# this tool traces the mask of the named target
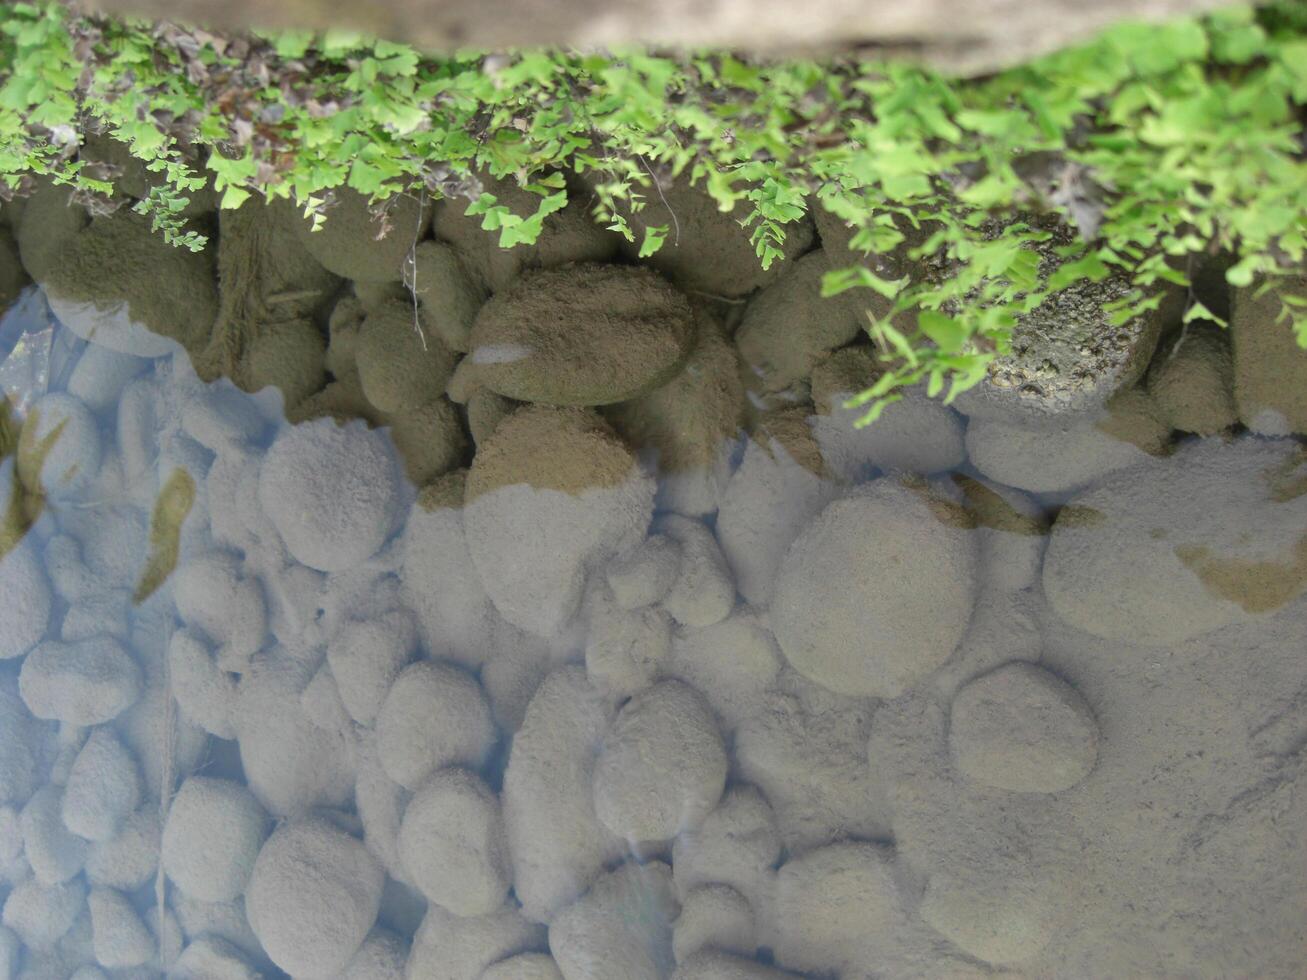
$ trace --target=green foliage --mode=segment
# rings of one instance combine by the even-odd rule
[[[546,217],[566,204],[565,170],[592,175],[595,219],[651,254],[680,229],[645,222],[642,215],[663,181],[685,173],[739,218],[764,266],[779,258],[787,227],[815,205],[855,226],[849,265],[828,275],[824,290],[870,289],[891,301],[890,313],[867,324],[885,359],[885,374],[857,400],[874,416],[902,386],[919,383],[948,398],[983,378],[992,359],[1007,349],[1014,325],[1054,293],[1086,280],[1126,275],[1133,288],[1114,305],[1116,323],[1156,306],[1165,283],[1184,283],[1189,256],[1225,251],[1237,256],[1227,278],[1239,286],[1301,269],[1307,247],[1307,181],[1303,124],[1307,93],[1307,20],[1293,0],[1258,11],[1237,6],[1198,20],[1116,26],[1094,41],[979,80],[959,80],[920,66],[843,60],[751,61],[718,51],[672,56],[637,50],[580,53],[548,49],[430,58],[401,45],[337,31],[232,38],[179,28],[94,18],[43,0],[10,4],[0,14],[0,192],[21,193],[32,175],[46,175],[87,201],[112,205],[113,185],[78,155],[86,132],[104,130],[121,140],[160,177],[148,198],[135,204],[173,242],[199,249],[204,241],[181,220],[186,199],[211,178],[227,208],[254,194],[294,198],[317,222],[328,216],[333,189],[346,185],[380,202],[400,191],[465,196],[505,248],[535,240]],[[512,178],[541,197],[536,213],[523,217],[498,204],[476,177]],[[1057,248],[1059,267],[1042,266],[1037,246],[1050,247],[1047,228],[1027,215],[1057,211],[1080,234]],[[1283,319],[1307,347],[1307,307],[1286,300]],[[915,272],[901,278],[886,271],[891,252]],[[1196,305],[1186,315],[1211,317]]]

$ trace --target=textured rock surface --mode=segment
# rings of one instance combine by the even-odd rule
[[[693,341],[693,318],[688,301],[662,278],[648,270],[609,265],[588,264],[529,273],[490,300],[478,313],[469,337],[470,355],[459,371],[468,372],[468,380],[515,400],[556,405],[602,405],[629,400],[669,379],[679,367]]]
[[[429,907],[415,936],[405,971],[406,980],[480,980],[485,969],[505,958],[524,951],[544,948],[545,929],[527,920],[517,909],[509,906],[488,915],[466,918],[455,916],[434,905]]]
[[[949,736],[954,763],[965,776],[991,786],[1014,791],[1052,793],[1074,786],[1089,773],[1097,759],[1098,728],[1087,705],[1071,687],[1052,674],[1032,664],[1011,664],[974,680],[960,690],[952,703]]]
[[[462,770],[448,770],[436,774],[422,786],[406,807],[398,839],[399,855],[409,876],[428,900],[461,917],[493,913],[503,905],[510,882],[507,845],[497,797],[475,776]]]
[[[545,217],[539,239],[532,245],[519,244],[507,249],[501,247],[499,232],[482,229],[483,216],[465,214],[469,202],[460,198],[442,200],[435,205],[435,237],[453,246],[476,287],[482,291],[501,292],[519,276],[531,270],[553,268],[571,263],[605,261],[613,257],[617,247],[617,237],[606,233],[589,215],[584,195],[572,194],[566,207]],[[483,174],[479,179],[484,190],[495,195],[498,203],[522,218],[533,216],[540,204],[540,196],[521,188],[512,180],[497,180]],[[421,267],[419,267],[418,294],[422,292]]]
[[[1163,331],[1177,323],[1183,308],[1183,292],[1173,289],[1166,293],[1159,308],[1113,328],[1105,306],[1129,292],[1129,275],[1121,272],[1095,283],[1085,279],[1050,297],[1042,306],[1024,316],[1013,331],[1010,353],[994,360],[985,379],[955,400],[956,407],[969,416],[1013,423],[1046,421],[1056,417],[1067,419],[1101,410],[1112,396],[1142,379]],[[1048,274],[1059,263],[1053,250],[1070,240],[1068,231],[1050,224],[1053,237],[1037,246],[1042,256],[1041,274]]]
[[[376,722],[377,742],[383,765],[392,779],[411,790],[417,790],[431,773],[447,766],[465,765],[475,767],[482,764],[493,747],[495,734],[488,704],[474,678],[453,666],[422,661],[405,668],[395,680],[379,710]]]
[[[764,415],[746,447],[741,461],[726,487],[719,510],[716,530],[719,543],[733,571],[738,592],[751,604],[764,605],[771,599],[777,571],[790,545],[807,524],[839,492],[810,429],[806,408],[775,411]]]
[[[602,738],[612,719],[613,709],[577,668],[562,668],[546,678],[529,705],[523,724],[514,740],[504,781],[503,800],[504,815],[513,860],[515,891],[527,917],[543,921],[585,891],[607,863],[621,854],[624,846],[599,822],[592,799],[594,765]]]
[[[1152,399],[1139,389],[1132,389],[1113,398],[1106,410],[1068,421],[1052,420],[1045,425],[1013,424],[974,417],[966,429],[966,446],[972,465],[985,476],[1001,484],[1036,493],[1060,493],[1076,489],[1123,468],[1148,462],[1149,457],[1164,455],[1169,445],[1170,425]]]
[[[910,485],[885,477],[826,507],[794,542],[780,566],[772,612],[775,633],[788,662],[803,675],[839,693],[892,698],[947,659],[963,635],[974,600],[977,551],[975,538],[955,503],[927,484]]]
[[[746,366],[751,387],[764,392],[779,391],[810,375],[815,364],[827,353],[854,340],[867,323],[856,292],[828,298],[821,297],[822,276],[831,268],[831,261],[821,249],[800,257],[786,269],[776,281],[753,298],[746,309],[736,335],[736,343]]]
[[[838,843],[814,850],[784,863],[777,874],[775,947],[777,963],[791,968],[814,971],[845,970],[862,959],[863,951],[890,935],[905,919],[893,870],[893,850],[887,847],[863,843]]]
[[[578,409],[557,409],[538,406],[520,410],[503,421],[478,454],[467,479],[464,518],[469,552],[487,593],[506,620],[525,630],[547,637],[563,626],[577,610],[587,572],[641,540],[653,508],[654,482],[641,472],[630,452],[594,414]]]
[[[1203,436],[1214,435],[1234,425],[1239,420],[1234,398],[1234,374],[1229,332],[1211,323],[1195,323],[1160,348],[1148,373],[1147,385],[1160,413],[1172,428]]]
[[[668,232],[662,246],[647,262],[686,292],[711,297],[742,297],[778,279],[790,266],[790,262],[808,250],[814,238],[812,222],[806,217],[784,227],[786,238],[782,248],[784,259],[775,261],[768,270],[763,270],[747,231],[738,225],[745,213],[745,205],[738,202],[732,211],[723,213],[701,184],[693,187],[684,175],[672,181],[663,180],[653,187],[639,189],[647,205],[638,215],[627,216],[637,236],[634,244],[622,242],[623,251],[633,259],[647,226],[665,226]]]
[[[594,778],[595,809],[602,823],[619,838],[632,842],[668,840],[699,824],[716,805],[724,787],[729,761],[710,709],[700,694],[681,682],[668,681],[637,694],[622,709],[605,739],[596,763]]]
[[[1069,502],[1055,521],[1044,564],[1043,583],[1052,608],[1070,624],[1095,635],[1146,644],[1169,645],[1279,609],[1307,589],[1307,497],[1300,484],[1301,450],[1293,442],[1244,439],[1230,447],[1215,439],[1189,444],[1173,457],[1115,473]]]
[[[310,221],[302,219],[295,225],[303,247],[328,271],[344,278],[369,282],[397,282],[403,279],[403,263],[414,241],[422,239],[430,221],[430,208],[420,206],[418,200],[408,195],[399,195],[390,202],[388,215],[391,226],[387,235],[379,237],[386,224],[371,213],[367,198],[354,190],[337,189],[335,205],[327,211],[326,221],[314,232]]]
[[[196,252],[170,246],[150,228],[149,220],[126,210],[94,221],[64,246],[44,283],[51,308],[62,322],[77,335],[120,352],[151,358],[171,353],[178,343],[194,352],[205,342],[217,312],[217,292],[214,284],[212,251]]]
[[[433,332],[430,336],[415,316],[412,301],[388,300],[368,312],[359,330],[354,352],[361,387],[369,402],[382,412],[401,413],[416,409],[440,396],[454,368],[454,356],[441,337]]]
[[[745,419],[745,392],[739,373],[738,354],[709,314],[696,309],[696,334],[692,349],[677,374],[665,384],[629,402],[608,407],[604,414],[621,436],[655,467],[659,477],[658,507],[694,516],[715,512],[731,473],[731,459]]]
[[[1307,364],[1288,324],[1277,321],[1283,302],[1273,293],[1257,296],[1258,285],[1235,290],[1231,306],[1230,333],[1234,357],[1234,392],[1240,420],[1254,432],[1275,436],[1307,433]],[[1307,277],[1286,282],[1282,290],[1300,296],[1307,295]]]
[[[287,429],[275,442],[265,458],[259,476],[259,500],[297,561],[322,571],[342,570],[369,557],[380,547],[393,528],[399,504],[400,480],[393,451],[383,438],[356,422],[343,426],[328,418]]]
[[[928,399],[920,389],[905,390],[902,400],[886,407],[875,423],[858,429],[854,423],[865,414],[865,408],[844,408],[844,402],[870,387],[878,376],[877,365],[870,348],[852,347],[840,350],[813,366],[811,377],[811,395],[817,413],[811,422],[814,435],[829,466],[848,482],[862,481],[879,469],[931,475],[960,466],[966,457],[963,441],[964,422],[958,413],[938,399]]]
[[[549,928],[549,947],[564,976],[573,980],[607,980],[613,976],[633,980],[657,980],[670,972],[672,961],[672,923],[678,909],[668,866],[660,861],[644,865],[628,863],[599,879],[585,896],[555,917]]]
[[[269,828],[269,818],[254,796],[240,783],[194,775],[184,783],[170,805],[161,841],[161,858],[165,870],[176,885],[195,898],[210,902],[233,900],[242,894]]]
[[[375,922],[380,901],[383,878],[382,868],[360,843],[322,818],[283,824],[265,843],[253,868],[247,898],[250,923],[272,961],[290,974],[329,976],[349,963]]]

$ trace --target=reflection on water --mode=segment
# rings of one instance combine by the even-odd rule
[[[310,237],[291,210],[254,204],[206,223],[216,242],[197,256],[162,251],[130,213],[88,220],[47,189],[26,203],[0,253],[36,278],[1,319],[0,510],[0,974],[29,977],[270,976],[487,980],[1302,976],[1307,898],[1307,454],[1307,354],[1283,347],[1269,306],[1234,296],[1232,333],[1165,322],[1138,331],[1120,376],[1061,379],[1058,405],[1006,382],[987,385],[958,412],[913,391],[867,430],[841,404],[876,377],[855,307],[818,301],[821,246],[756,283],[700,257],[640,269],[570,211],[550,219],[540,245],[501,256],[453,205],[407,209],[418,242],[376,242],[366,213],[348,201],[324,237]],[[732,225],[705,209],[699,234],[729,236]],[[1022,364],[1036,364],[1043,324],[1023,340]]]

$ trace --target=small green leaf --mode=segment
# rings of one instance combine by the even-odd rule
[[[969,336],[965,327],[958,320],[927,309],[918,315],[918,325],[923,334],[938,346],[940,350],[946,353],[957,353],[967,341]]]
[[[864,428],[876,422],[888,406],[902,400],[902,395],[897,393],[878,398],[873,402],[870,408],[862,417],[855,421],[855,428]]]
[[[228,185],[224,191],[220,206],[222,210],[234,210],[239,208],[251,196],[249,192],[239,186],[233,185]]]
[[[895,299],[909,281],[907,277],[897,280],[887,280],[878,276],[866,267],[860,266],[828,271],[823,275],[821,291],[821,297],[827,298],[837,295],[853,288],[866,287],[889,299]]]
[[[1182,322],[1186,324],[1198,320],[1210,321],[1222,327],[1228,326],[1227,321],[1215,314],[1201,302],[1195,299],[1190,304],[1183,315]]]
[[[646,226],[644,235],[640,245],[638,254],[640,258],[646,258],[656,253],[662,245],[669,230],[669,226]]]

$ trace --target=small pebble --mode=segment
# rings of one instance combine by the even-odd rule
[[[270,827],[269,817],[250,791],[241,784],[224,779],[192,776],[184,782],[171,803],[162,835],[161,858],[165,871],[178,887],[195,898],[211,902],[230,901],[242,894]]]
[[[131,753],[109,729],[101,727],[92,732],[73,763],[62,799],[63,822],[71,831],[90,841],[108,841],[118,834],[127,818],[140,805],[142,798],[141,778],[136,760]]]
[[[47,642],[34,649],[24,661],[19,677],[19,689],[24,702],[35,717],[82,726],[90,726],[113,720],[136,701],[142,690],[141,670],[117,641],[105,636],[70,644]]]

